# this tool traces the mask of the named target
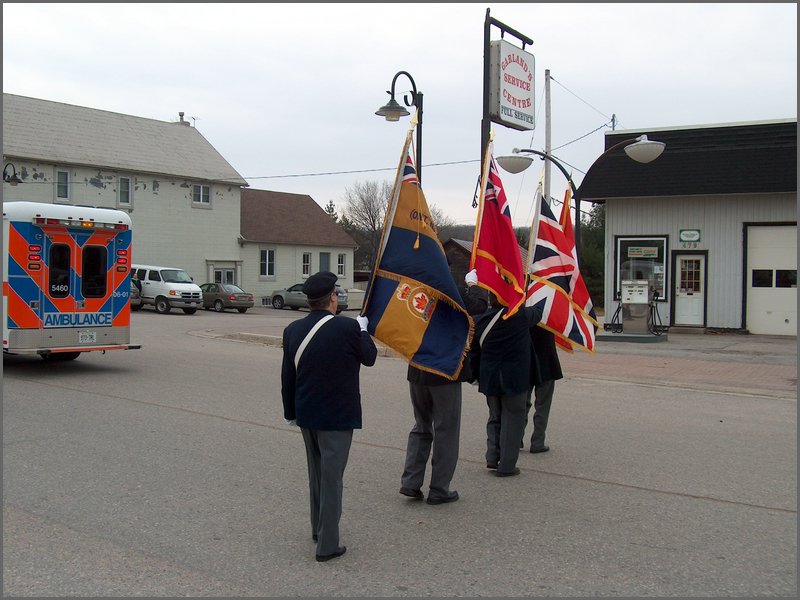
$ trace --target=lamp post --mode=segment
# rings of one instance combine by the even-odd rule
[[[3,181],[9,183],[11,186],[15,186],[23,182],[17,173],[15,166],[9,162],[4,166],[3,173]],[[12,174],[8,175],[8,168],[11,166]]]
[[[411,113],[395,100],[395,85],[397,80],[400,75],[405,75],[411,83],[412,88],[410,96],[407,94],[403,97],[405,105],[409,107],[414,106],[417,108],[417,115],[418,121],[416,134],[417,140],[417,148],[416,152],[417,162],[417,178],[421,187],[422,179],[422,125],[423,103],[423,96],[422,92],[418,92],[413,78],[407,71],[400,71],[394,75],[391,84],[391,89],[386,91],[390,96],[390,101],[374,113],[379,116],[383,116],[388,121],[394,122]]]
[[[515,148],[512,155],[496,157],[496,162],[505,170],[514,174],[523,171],[531,164],[533,159],[525,154],[533,154],[551,162],[560,170],[567,180],[572,190],[575,203],[576,214],[574,226],[576,253],[580,255],[580,213],[581,189],[597,170],[597,166],[614,151],[623,147],[628,157],[640,163],[647,163],[651,162],[660,156],[666,145],[662,142],[649,140],[645,134],[637,137],[624,140],[612,146],[603,153],[594,161],[585,174],[580,187],[576,187],[571,177],[563,165],[551,155],[534,149],[521,149]]]

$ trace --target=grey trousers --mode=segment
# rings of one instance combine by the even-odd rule
[[[457,465],[459,450],[462,398],[461,382],[454,382],[442,385],[428,386],[417,383],[410,383],[410,396],[415,420],[415,424],[409,434],[408,439],[404,471],[401,477],[401,486],[417,490],[423,486],[427,462],[433,448],[429,497],[446,497],[450,491],[449,487]]]
[[[549,380],[536,385],[533,389],[529,390],[526,403],[526,411],[525,424],[527,425],[529,412],[532,405],[534,406],[533,427],[533,431],[531,439],[531,449],[541,449],[545,444],[546,431],[555,387],[555,380]],[[534,395],[534,402],[532,403],[530,398]],[[524,429],[521,440],[524,442]]]
[[[312,533],[318,536],[316,555],[327,555],[336,552],[339,546],[339,525],[342,509],[343,477],[347,463],[353,435],[353,430],[333,431],[324,431],[301,428],[306,451],[309,481],[310,513]]]
[[[519,455],[519,445],[523,435],[526,422],[525,414],[527,393],[523,392],[519,394],[498,396],[487,396],[487,405],[489,409],[489,417],[487,423],[487,443],[486,460],[487,464],[497,464],[497,472],[510,473],[515,469]]]

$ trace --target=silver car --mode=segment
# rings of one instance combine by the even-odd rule
[[[298,283],[287,288],[274,291],[271,297],[272,308],[279,309],[286,307],[296,310],[309,307],[306,295],[302,292],[303,283]],[[348,296],[345,289],[337,285],[336,288],[338,303],[337,314],[348,308]]]

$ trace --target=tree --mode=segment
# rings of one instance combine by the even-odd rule
[[[331,199],[328,204],[324,207],[325,212],[332,218],[334,222],[339,222],[339,218],[335,208],[334,202]]]
[[[367,181],[357,182],[350,187],[346,187],[344,200],[346,205],[341,218],[340,222],[347,232],[355,239],[359,246],[354,255],[354,261],[357,269],[364,270],[370,269],[377,253],[382,228],[391,193],[391,187],[388,182]]]
[[[598,204],[593,206],[589,218],[581,221],[581,245],[579,259],[581,272],[588,291],[595,307],[603,307],[604,303],[605,229],[605,204]]]
[[[455,220],[445,214],[441,208],[431,203],[429,206],[430,213],[436,228],[436,232],[439,239],[442,242],[453,237],[452,233],[456,226]]]

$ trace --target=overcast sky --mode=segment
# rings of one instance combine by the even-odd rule
[[[618,130],[797,118],[797,4],[561,4],[483,3],[431,4],[3,4],[3,92],[174,122],[180,110],[253,188],[310,194],[322,207],[332,200],[341,212],[346,188],[362,180],[392,181],[410,119],[390,124],[373,113],[386,102],[393,74],[408,70],[423,94],[423,187],[428,201],[458,223],[475,224],[472,200],[479,171],[482,104],[483,28],[487,7],[492,17],[533,39],[536,104],[543,108],[544,69],[551,70],[552,152],[572,169],[575,183],[604,150],[604,134],[616,114]],[[502,174],[516,227],[525,225],[541,167],[538,162],[522,175]],[[541,107],[535,131],[518,131],[493,123],[496,157],[516,147],[544,148],[544,111]],[[554,168],[552,195],[561,197],[566,183]],[[398,102],[411,85],[403,76],[397,81]],[[363,171],[337,175],[307,175],[342,171]],[[492,27],[491,39],[500,39],[500,29]]]

